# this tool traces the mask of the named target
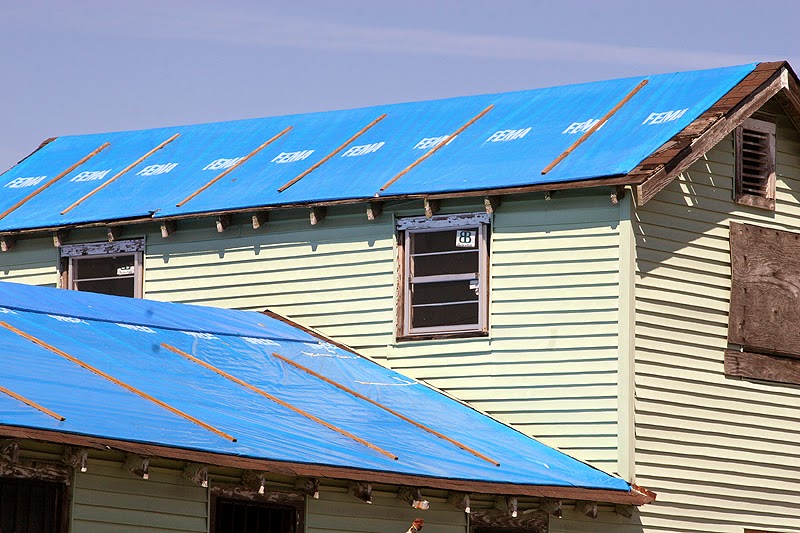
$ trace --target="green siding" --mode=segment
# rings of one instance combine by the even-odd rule
[[[342,531],[357,533],[401,533],[407,530],[415,518],[420,517],[425,520],[423,531],[430,531],[438,533],[466,533],[467,518],[465,513],[447,504],[443,500],[439,501],[432,499],[430,509],[423,511],[414,509],[391,493],[373,492],[372,504],[367,504],[346,493],[344,489],[327,488],[320,492],[320,500],[308,498],[307,502],[306,533],[332,533]]]
[[[9,252],[0,252],[0,281],[6,281],[34,285],[55,287],[58,282],[58,249],[54,247],[52,239],[48,238],[38,238],[34,239],[20,239]]]
[[[105,461],[91,460],[89,472],[76,474],[72,515],[71,533],[121,533],[203,532],[207,531],[207,489],[196,486],[182,477],[179,471],[160,468],[151,468],[150,479],[143,480],[122,469],[119,463]]]
[[[636,213],[637,265],[636,300],[636,482],[658,493],[658,504],[642,507],[642,521],[648,531],[740,533],[745,528],[799,532],[796,511],[800,496],[800,468],[797,463],[797,443],[800,437],[800,387],[735,380],[724,377],[723,363],[727,340],[730,281],[729,225],[732,220],[794,231],[800,227],[800,208],[797,197],[800,186],[800,135],[784,116],[779,117],[777,139],[777,207],[775,212],[738,205],[732,201],[734,153],[730,135]]]

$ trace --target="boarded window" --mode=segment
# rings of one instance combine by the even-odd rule
[[[800,234],[745,224],[731,223],[731,259],[732,273],[728,341],[742,349],[726,351],[726,374],[750,378],[795,383],[800,383],[800,332],[796,325],[800,322]]]
[[[748,119],[735,130],[736,168],[735,201],[739,203],[775,210],[775,135],[776,127],[774,123],[756,119]]]
[[[0,478],[0,532],[55,533],[62,531],[62,514],[64,510],[64,485],[59,483],[38,481]]]
[[[293,508],[278,506],[247,501],[218,499],[216,502],[213,519],[214,523],[214,533],[295,533],[297,521],[297,511]]]
[[[401,299],[398,334],[399,338],[444,334],[487,333],[488,289],[488,215],[479,213],[426,218],[422,217],[402,219],[398,222],[402,254],[402,265],[400,294]]]
[[[64,287],[73,290],[93,292],[111,295],[133,297],[142,297],[143,240],[130,240],[107,243],[94,243],[62,246],[60,250],[65,276]]]

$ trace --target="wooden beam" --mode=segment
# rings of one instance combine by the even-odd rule
[[[183,471],[183,477],[204,488],[208,487],[208,467],[204,465],[194,463],[190,463]]]
[[[19,462],[19,441],[14,439],[1,441],[0,444],[0,457],[7,462],[14,464]]]
[[[269,217],[269,211],[259,211],[252,214],[252,226],[255,231],[268,223]]]
[[[550,201],[554,192],[554,191],[549,190],[545,190],[544,193],[544,200],[546,201]]]
[[[558,518],[561,518],[563,513],[562,505],[562,501],[560,499],[542,498],[540,501],[540,509]]]
[[[310,210],[310,224],[315,225],[319,224],[326,216],[327,212],[327,208],[324,206],[313,206]]]
[[[10,235],[4,235],[0,237],[0,251],[7,252],[13,248],[16,244],[16,240],[14,236]]]
[[[301,476],[296,479],[294,485],[295,489],[300,491],[305,494],[315,499],[319,499],[319,478],[313,478],[305,477]]]
[[[63,229],[61,230],[57,230],[53,235],[53,243],[56,248],[60,247],[64,244],[68,238],[69,234],[68,230]]]
[[[695,138],[676,155],[654,172],[640,184],[636,188],[636,204],[642,206],[679,175],[686,170],[697,160],[736,128],[744,120],[755,112],[774,96],[784,89],[787,83],[785,67],[773,75],[769,82],[743,100],[723,117],[718,120],[703,133]]]
[[[424,210],[426,218],[430,218],[440,210],[440,206],[441,202],[437,199],[433,199],[425,198],[424,201]]]
[[[585,501],[576,501],[575,507],[577,511],[592,519],[596,519],[598,515],[598,506],[597,502]]]
[[[382,214],[383,210],[383,202],[377,201],[371,201],[367,203],[366,213],[368,221],[373,221],[377,219]]]
[[[123,229],[122,226],[108,226],[106,229],[107,234],[108,242],[113,242],[117,240],[121,237]]]
[[[62,461],[66,464],[82,472],[87,472],[88,468],[88,450],[69,446],[65,448],[62,458]]]
[[[149,480],[149,458],[143,457],[133,454],[129,454],[126,458],[125,462],[122,466],[122,468],[145,480]]]
[[[368,482],[352,481],[348,483],[348,492],[365,503],[372,504],[371,491],[372,493],[372,484]]]
[[[167,238],[176,231],[176,222],[172,220],[168,220],[161,223],[161,234],[162,238],[166,239]]]
[[[611,203],[616,206],[619,202],[619,201],[623,199],[625,195],[625,186],[617,186],[611,187],[611,191],[610,195]]]
[[[530,509],[518,514],[518,517],[512,517],[507,513],[493,509],[475,509],[469,517],[470,531],[474,531],[478,528],[517,530],[524,530],[528,533],[549,533],[549,516],[543,511],[536,509]]]
[[[733,350],[726,350],[724,354],[724,371],[726,376],[763,381],[800,385],[800,359],[773,355]]]
[[[231,214],[218,215],[215,220],[217,232],[222,234],[231,224]]]
[[[518,515],[518,500],[516,496],[496,496],[494,503],[494,508],[499,511],[508,515],[516,519]]]
[[[485,209],[488,214],[492,214],[500,207],[501,203],[501,196],[484,196],[484,203]]]
[[[455,491],[450,491],[447,495],[447,503],[463,511],[469,515],[471,511],[470,504],[470,495],[467,493]]]
[[[422,497],[421,488],[416,487],[401,486],[396,497],[409,504],[413,508],[423,510],[427,510],[430,506],[430,502]]]
[[[619,515],[629,519],[633,517],[634,513],[634,508],[632,505],[617,504],[615,507],[615,513]]]

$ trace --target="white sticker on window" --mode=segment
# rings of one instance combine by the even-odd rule
[[[471,248],[476,247],[477,243],[477,230],[456,230],[456,239],[455,246],[460,247]]]
[[[117,268],[117,276],[133,275],[134,271],[134,267],[135,266],[131,265],[129,266],[125,266]]]

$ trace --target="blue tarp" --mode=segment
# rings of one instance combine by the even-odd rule
[[[609,177],[625,174],[704,112],[755,68],[756,64],[717,69],[650,76],[500,94],[476,96],[339,111],[117,133],[59,137],[1,176],[0,214],[105,142],[112,145],[0,220],[0,232],[153,216],[161,217],[303,203],[501,188]],[[540,172],[644,80],[648,83],[584,143],[546,175]],[[180,136],[78,206],[62,215],[66,208],[176,133]],[[289,126],[290,130],[202,193],[179,207],[184,199]],[[438,152],[419,164],[382,192],[380,188],[439,143],[447,142]],[[447,137],[491,105],[492,109],[453,139]],[[311,172],[281,193],[278,188],[311,168]],[[350,143],[345,142],[380,117],[384,117]],[[324,159],[341,147],[334,157]]]
[[[0,425],[17,426],[271,460],[473,481],[574,487],[628,491],[630,485],[555,450],[427,386],[276,319],[256,313],[148,301],[0,282],[0,321],[90,365],[238,439],[230,441],[131,392],[5,327],[0,327],[3,363],[0,367],[0,385],[66,417],[63,422],[0,392]],[[396,460],[272,401],[164,347],[170,345],[397,456]],[[279,359],[275,352],[445,435],[501,463],[499,467]]]

